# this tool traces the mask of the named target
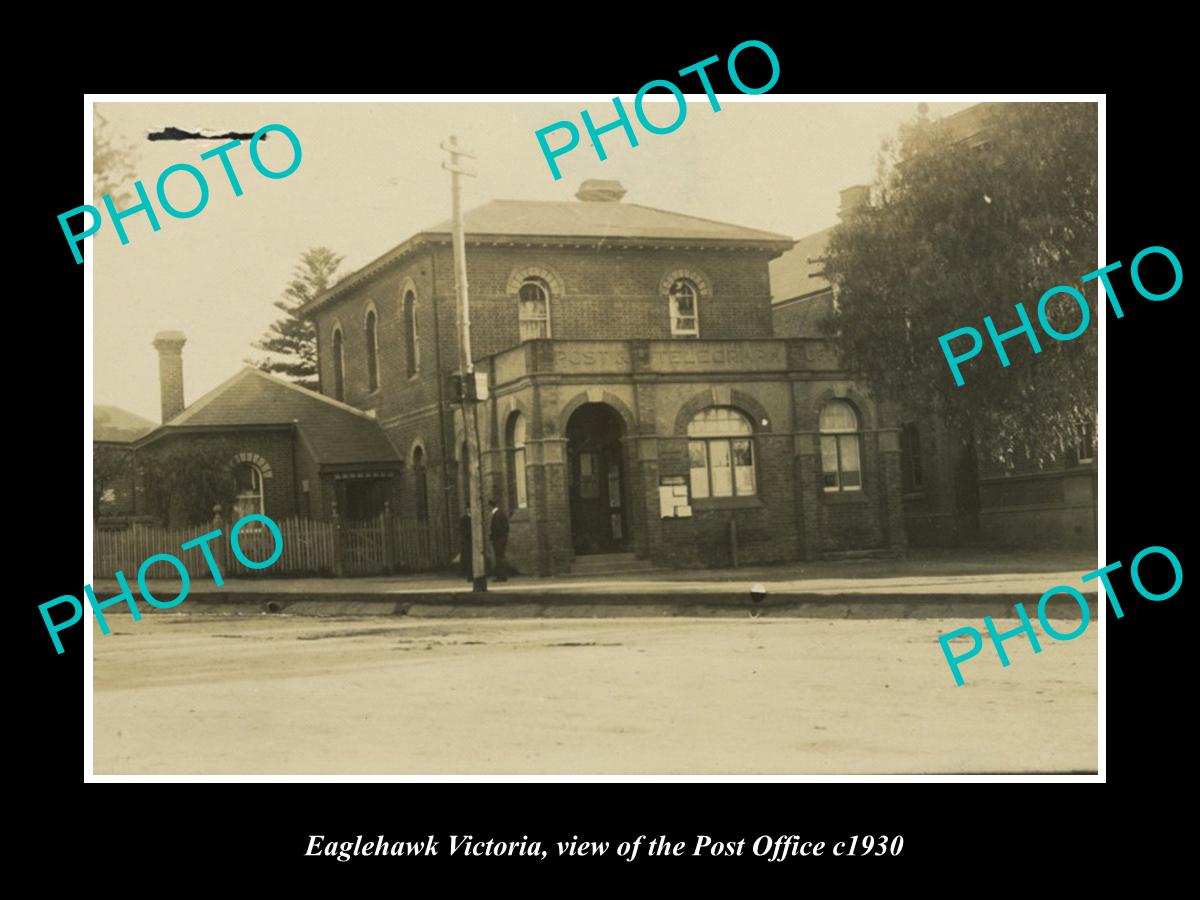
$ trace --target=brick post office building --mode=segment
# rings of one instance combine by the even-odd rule
[[[493,201],[464,214],[472,344],[477,370],[488,375],[490,397],[476,407],[481,438],[483,490],[510,513],[509,557],[524,573],[564,573],[582,556],[617,554],[683,567],[790,561],[847,551],[904,549],[898,431],[840,365],[833,345],[820,338],[774,338],[768,263],[794,245],[786,236],[623,202],[624,190],[614,181],[589,181],[571,202]],[[418,233],[315,298],[305,311],[317,324],[322,392],[372,414],[405,463],[399,501],[406,515],[428,518],[437,504],[454,523],[466,505],[463,412],[451,403],[448,375],[458,369],[458,332],[450,222]]]

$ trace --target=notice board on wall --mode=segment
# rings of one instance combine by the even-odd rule
[[[688,488],[685,476],[661,476],[659,488],[660,518],[690,518],[692,514],[688,493]]]

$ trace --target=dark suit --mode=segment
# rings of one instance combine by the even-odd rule
[[[509,531],[509,523],[506,515],[501,509],[495,508],[492,514],[490,524],[489,533],[494,553],[494,575],[497,581],[507,581],[507,569],[505,561],[505,556]]]

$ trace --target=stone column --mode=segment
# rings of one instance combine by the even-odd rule
[[[531,406],[532,421],[527,440],[528,472],[531,494],[530,506],[535,532],[536,564],[539,575],[563,574],[569,571],[573,556],[568,488],[566,439],[559,429],[560,398],[558,386],[542,385],[534,382]]]

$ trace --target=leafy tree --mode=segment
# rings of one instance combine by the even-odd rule
[[[126,448],[99,445],[93,447],[93,516],[94,520],[100,516],[101,498],[108,489],[118,490],[125,485],[131,468],[131,451]]]
[[[238,449],[226,439],[203,441],[187,439],[178,441],[168,441],[146,449],[140,454],[139,465],[146,511],[170,526],[200,525],[211,521],[214,506],[219,504],[228,518],[237,495],[232,462]]]
[[[314,390],[318,389],[317,341],[315,323],[298,315],[300,308],[333,284],[335,272],[344,258],[325,247],[316,247],[305,252],[293,271],[293,277],[285,290],[283,299],[276,301],[274,305],[287,314],[269,327],[267,334],[252,346],[258,349],[275,355],[251,363],[264,371],[283,375],[301,386]]]
[[[1054,459],[1077,443],[1080,425],[1095,420],[1098,334],[1095,282],[1081,286],[1081,276],[1097,268],[1097,114],[1095,104],[1015,103],[992,106],[980,136],[988,142],[974,148],[944,124],[921,115],[884,149],[871,204],[839,227],[831,238],[824,270],[837,291],[838,313],[826,322],[838,334],[847,367],[863,374],[877,396],[940,416],[986,457],[999,460],[1016,452],[1034,460]],[[1058,284],[1076,287],[1088,298],[1092,322],[1078,339],[1060,343],[1042,332],[1035,311],[1041,295]],[[963,365],[964,386],[957,387],[938,342],[939,336],[965,326],[977,328],[984,339],[981,354]],[[1012,364],[1001,368],[981,319],[990,314],[1000,334],[1021,324],[1014,307],[1019,300],[1027,311],[1043,352],[1035,356],[1024,334],[1004,342]],[[1061,294],[1047,305],[1048,321],[1061,333],[1073,332],[1081,320],[1077,302]],[[951,343],[952,352],[963,352],[971,343],[966,336]]]

